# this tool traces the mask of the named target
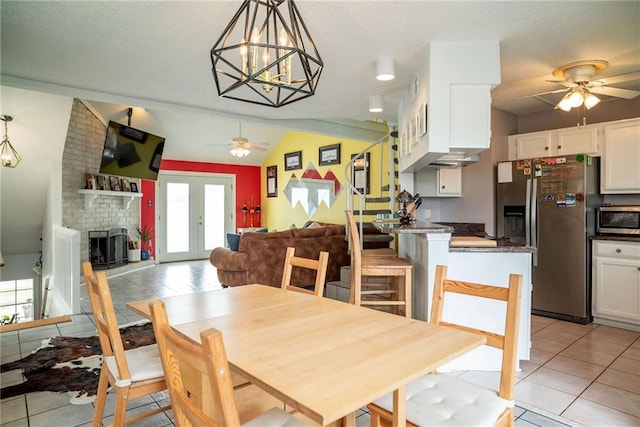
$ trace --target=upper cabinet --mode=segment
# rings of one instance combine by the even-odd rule
[[[500,83],[500,45],[498,41],[476,41],[474,42],[431,42],[424,58],[412,83],[405,93],[398,110],[398,127],[400,154],[399,159],[399,172],[416,172],[446,156],[448,160],[462,160],[489,148],[491,137],[491,89]]]
[[[571,128],[550,130],[509,136],[509,160],[515,160],[559,156],[579,154],[595,155],[599,155],[598,136],[602,125],[588,125]]]
[[[452,168],[436,168],[428,167],[414,174],[414,192],[420,194],[421,197],[462,197],[462,167]]]
[[[601,194],[640,194],[640,118],[603,124],[604,136],[601,167]]]

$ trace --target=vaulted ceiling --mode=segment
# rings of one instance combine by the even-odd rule
[[[564,88],[552,82],[554,68],[579,60],[602,59],[611,64],[596,79],[640,71],[640,2],[582,1],[469,1],[297,1],[298,6],[325,64],[315,96],[281,108],[264,107],[218,97],[211,71],[209,51],[239,6],[241,1],[4,1],[0,1],[1,22],[1,78],[4,85],[41,90],[95,101],[96,110],[106,118],[126,122],[125,111],[128,106],[146,107],[147,114],[135,113],[131,124],[167,137],[167,155],[178,158],[233,162],[224,143],[238,135],[238,123],[243,120],[243,135],[254,141],[275,144],[287,128],[327,128],[326,123],[310,123],[308,119],[352,124],[376,118],[395,123],[398,104],[432,41],[500,40],[502,83],[493,90],[493,107],[518,115],[552,110],[562,92],[534,97],[530,95]],[[375,80],[375,59],[387,55],[395,59],[396,78],[388,83]],[[383,94],[385,111],[376,115],[368,112],[368,94]],[[617,83],[615,87],[640,90],[639,72]],[[257,152],[243,162],[259,165],[263,158]]]

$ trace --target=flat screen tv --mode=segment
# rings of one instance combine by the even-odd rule
[[[140,179],[157,180],[160,163],[165,141],[165,138],[142,131],[116,122],[110,121],[108,125],[100,166],[100,173]]]

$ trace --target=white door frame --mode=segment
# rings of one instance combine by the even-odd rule
[[[166,211],[166,195],[161,190],[160,179],[170,179],[171,176],[203,178],[208,178],[231,179],[231,190],[228,198],[230,206],[227,219],[224,230],[228,233],[235,233],[236,227],[235,209],[236,203],[236,174],[200,172],[174,171],[160,171],[159,173],[158,179],[155,183],[156,191],[156,204],[154,213],[156,221],[156,263],[169,262],[165,253],[166,241],[166,224],[161,214]]]

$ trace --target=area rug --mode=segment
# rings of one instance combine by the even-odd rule
[[[0,365],[0,373],[21,369],[24,381],[21,383],[0,388],[0,400],[28,393],[47,391],[61,393],[69,393],[71,404],[86,404],[95,401],[102,360],[102,353],[98,335],[83,338],[61,336],[44,339],[40,347],[24,358]],[[121,334],[125,350],[156,343],[151,322],[144,322],[121,327]]]

